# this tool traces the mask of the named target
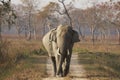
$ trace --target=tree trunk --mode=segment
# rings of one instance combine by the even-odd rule
[[[100,35],[100,40],[102,43],[105,42],[106,35],[105,34],[102,30],[101,32]]]
[[[25,26],[25,35],[24,33],[26,39],[27,37],[27,28]]]
[[[82,32],[79,21],[77,20],[78,27],[79,33],[81,37],[81,39],[84,39],[85,36],[82,34]]]
[[[31,26],[31,11],[29,11],[29,18],[28,22],[29,20],[28,24],[29,22],[28,28],[29,32],[28,33],[28,40],[31,40],[32,37],[31,33],[32,35]]]
[[[95,31],[93,29],[92,34],[92,40],[93,46],[95,43],[95,34],[94,33]]]
[[[120,28],[117,29],[118,39],[118,43],[120,46]]]
[[[0,42],[2,42],[2,36],[1,32],[2,32],[1,28],[1,24],[2,24],[0,20]]]
[[[31,29],[28,34],[28,40],[31,40],[32,36],[31,31]]]
[[[79,33],[82,39],[84,39],[84,35],[82,33],[80,26],[78,26]]]
[[[36,34],[36,28],[34,26],[34,39],[36,40],[37,39]]]
[[[108,28],[108,33],[107,37],[108,35],[107,40],[109,40],[111,42],[110,34],[110,30]]]
[[[91,29],[91,37],[92,43],[94,46],[95,42],[95,28],[93,26]]]
[[[20,38],[20,30],[18,26],[16,24],[16,27],[18,38]]]

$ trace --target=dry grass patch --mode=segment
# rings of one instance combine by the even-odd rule
[[[89,78],[92,80],[98,79],[100,80],[104,80],[103,78],[105,78],[105,80],[118,80],[120,79],[120,54],[109,53],[97,52],[81,52],[79,53],[79,57],[80,61],[79,59],[79,64],[82,64],[83,65],[85,70],[86,70],[87,76]]]
[[[87,77],[91,80],[97,80],[95,79],[104,80],[119,80],[120,78],[120,45],[115,44],[113,43],[109,44],[105,43],[101,44],[103,43],[96,43],[93,47],[92,43],[81,42],[76,44],[75,45],[73,49],[73,51],[79,53],[79,64],[83,65],[85,70],[86,70],[87,74],[87,76],[85,77]]]
[[[16,40],[12,39],[8,39],[10,40],[4,40],[4,41],[0,43],[0,51],[1,49],[0,56],[0,80],[2,80],[9,75],[11,75],[15,70],[23,67],[23,69],[26,67],[28,67],[32,65],[28,63],[30,62],[26,63],[26,62],[28,58],[34,55],[41,55],[45,53],[43,50],[42,45],[41,47],[41,42],[37,41],[32,41],[20,40],[14,39]]]
[[[120,53],[120,45],[113,43],[109,44],[105,43],[97,43],[94,45],[93,46],[91,42],[78,42],[80,43],[76,43],[73,49],[73,51],[78,52],[84,51],[97,52],[108,52],[112,53],[110,52],[115,53]]]

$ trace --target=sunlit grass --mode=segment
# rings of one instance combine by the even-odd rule
[[[112,79],[110,80],[115,80],[120,78],[120,54],[109,53],[99,52],[79,52],[79,63],[83,65],[85,70],[86,70],[87,74],[87,77],[92,78],[96,78],[101,80],[103,79],[99,79],[102,77],[105,78],[109,78],[106,80]]]
[[[21,72],[18,74],[23,73],[25,73],[26,76],[26,70],[26,69],[30,69],[30,70],[32,73],[30,74],[34,74],[38,75],[37,72],[39,73],[39,72],[43,74],[39,74],[40,76],[38,77],[41,77],[45,75],[45,58],[43,58],[44,54],[46,54],[45,50],[40,40],[36,41],[34,40],[30,41],[14,39],[9,39],[3,48],[3,50],[4,50],[8,49],[8,53],[6,54],[10,54],[4,57],[7,57],[4,63],[2,64],[0,64],[0,80],[4,80],[5,78],[10,76],[16,73]],[[119,77],[120,73],[120,45],[112,44],[98,44],[96,43],[93,47],[92,43],[85,43],[79,42],[81,43],[76,43],[73,48],[73,53],[79,53],[79,64],[83,65],[87,73],[87,77],[89,78],[98,78],[96,77],[108,78],[108,77],[117,79]],[[22,71],[24,71],[25,69],[25,72]],[[29,70],[27,71],[29,72]],[[21,75],[17,75],[19,76]],[[95,79],[91,79],[93,80]],[[9,60],[11,61],[8,61]]]
[[[97,43],[94,45],[91,44],[93,43],[84,43],[80,42],[80,43],[75,44],[73,48],[73,53],[79,53],[79,64],[83,65],[85,70],[86,70],[87,76],[85,77],[87,77],[91,80],[97,80],[95,79],[104,80],[119,80],[120,78],[120,45],[115,44],[113,43],[109,44],[105,43],[103,44],[101,43],[97,44]]]
[[[44,53],[42,45],[40,41],[34,41],[18,40],[11,39],[3,41],[0,45],[3,47],[1,47],[2,53],[0,57],[0,58],[2,61],[0,63],[0,80],[4,80],[4,78],[10,75],[15,71],[19,71],[18,72],[26,68],[31,67],[32,63],[30,62],[29,61],[31,56],[36,55],[40,55],[38,56],[43,55],[44,55],[45,51]]]
[[[119,45],[115,43],[108,44],[106,43],[97,43],[94,45],[92,45],[92,42],[78,42],[80,43],[76,43],[73,48],[73,51],[76,52],[76,51],[79,52],[83,51],[84,53],[84,51],[97,52],[107,52],[114,53],[117,54],[115,53],[119,54],[120,52],[120,45]]]

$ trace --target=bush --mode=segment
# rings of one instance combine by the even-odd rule
[[[2,41],[0,43],[0,66],[1,64],[5,66],[6,66],[10,65],[8,66],[13,65],[21,59],[22,59],[29,56],[29,52],[28,47],[26,50],[25,46],[17,44],[13,44],[11,41],[6,40]]]
[[[6,62],[11,61],[11,56],[10,58],[9,52],[10,42],[6,41],[0,41],[0,63],[2,64]]]
[[[46,52],[42,49],[40,48],[41,49],[36,49],[32,51],[32,54],[39,55],[45,55]]]
[[[0,65],[3,64],[10,64],[8,65],[13,64],[14,64],[21,60],[22,59],[24,59],[34,54],[37,55],[44,55],[46,53],[43,46],[40,45],[42,45],[41,42],[36,41],[32,41],[20,40],[5,40],[1,42],[0,43]]]

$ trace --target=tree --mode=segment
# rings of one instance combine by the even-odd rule
[[[14,25],[16,29],[18,36],[19,37],[21,37],[21,33],[25,33],[25,37],[27,37],[27,32],[26,31],[27,27],[26,23],[27,23],[26,17],[24,15],[23,5],[19,4],[20,5],[12,5],[15,13],[17,17],[15,21],[15,24]]]
[[[42,11],[39,11],[38,15],[37,16],[39,23],[42,23],[40,24],[43,30],[43,35],[49,30],[55,26],[59,24],[56,23],[58,23],[57,14],[56,15],[55,11],[58,6],[58,4],[53,2],[50,2],[49,4],[44,7]]]
[[[94,46],[95,38],[94,40],[95,36],[95,33],[97,25],[97,17],[96,13],[97,15],[96,8],[94,7],[90,8],[89,7],[86,11],[86,14],[87,22],[90,28],[91,34],[91,39],[93,43]]]
[[[63,5],[64,9],[64,13],[62,14],[66,14],[69,20],[69,24],[72,28],[72,20],[69,13],[67,8],[66,7],[65,3],[63,2],[66,0],[57,0]],[[59,11],[58,12],[61,14]]]
[[[120,1],[117,2],[113,4],[115,5],[112,6],[112,10],[111,8],[110,10],[112,17],[110,17],[109,22],[114,25],[115,25],[118,35],[118,43],[120,46]],[[111,3],[113,3],[112,0]]]
[[[81,36],[81,39],[84,39],[85,36],[83,32],[83,29],[87,23],[86,22],[85,20],[86,16],[84,14],[84,10],[80,9],[74,9],[71,13],[72,22],[73,24],[72,25],[76,27],[78,31],[80,36]]]
[[[34,30],[35,32],[34,26],[33,28],[33,23],[32,18],[33,20],[33,15],[35,14],[37,10],[36,10],[38,6],[38,2],[39,4],[38,0],[21,0],[24,6],[23,8],[25,12],[26,17],[27,15],[28,23],[28,35],[27,39],[30,40],[32,37],[32,31]]]
[[[102,36],[105,36],[105,32],[107,27],[106,26],[107,23],[104,21],[104,14],[102,12],[105,10],[101,8],[100,5],[99,5],[94,2],[92,7],[88,8],[85,13],[87,19],[86,20],[90,28],[91,34],[91,39],[94,46],[96,35],[97,34],[101,34],[97,31],[100,31],[102,34]]]
[[[0,42],[2,40],[1,31],[2,25],[7,24],[8,24],[9,29],[14,22],[15,17],[16,19],[16,15],[15,15],[13,10],[11,6],[11,0],[6,1],[2,0],[0,2]]]
[[[120,45],[120,2],[119,1],[115,2],[111,0],[110,2],[102,3],[100,6],[100,8],[103,10],[101,12],[103,13],[99,14],[103,17],[104,22],[105,22],[115,27],[116,30],[118,35],[118,42]],[[110,29],[110,26],[109,27]]]

